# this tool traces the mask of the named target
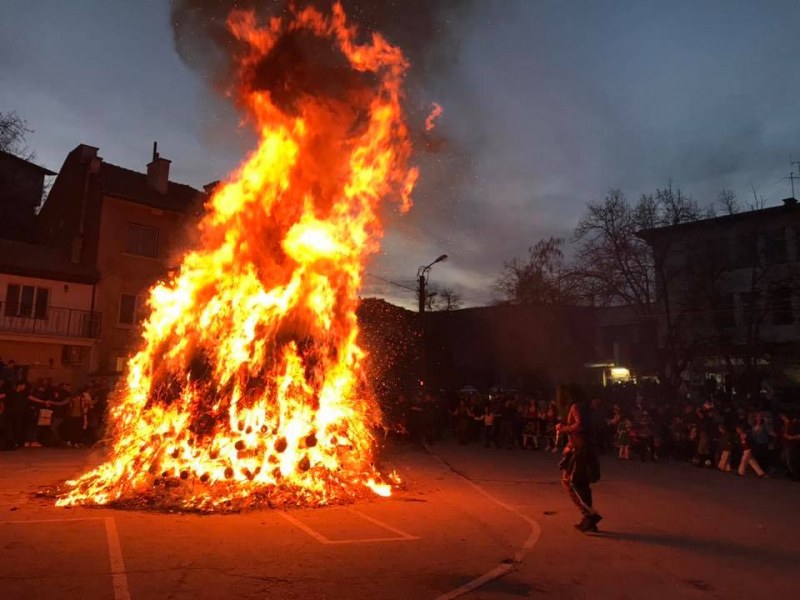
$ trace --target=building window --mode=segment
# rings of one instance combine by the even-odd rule
[[[703,244],[703,252],[694,258],[703,258],[709,267],[708,271],[714,273],[719,271],[730,262],[730,251],[729,238],[724,236],[714,238],[706,239]]]
[[[753,267],[757,264],[758,252],[757,235],[753,232],[746,232],[738,236],[736,240],[735,252],[735,258],[734,263],[736,268],[749,268]]]
[[[48,311],[49,301],[49,289],[23,285],[13,284],[9,284],[7,288],[4,311],[4,315],[11,317],[33,318],[42,320],[46,320]]]
[[[128,356],[117,356],[115,362],[115,372],[122,372],[124,371],[128,361]]]
[[[764,260],[766,264],[781,264],[788,261],[788,254],[786,244],[785,228],[780,228],[767,232],[762,236],[763,252]]]
[[[723,329],[730,328],[735,326],[735,307],[733,294],[722,294],[717,300],[715,304],[715,308],[716,324],[718,328]]]
[[[159,232],[157,228],[134,223],[128,223],[125,251],[130,254],[153,258],[158,258],[158,234]]]
[[[118,324],[122,326],[134,326],[141,320],[142,306],[141,297],[136,295],[126,294],[121,294],[120,299],[119,307]]]
[[[795,226],[791,228],[793,235],[793,251],[792,261],[796,262],[800,261],[800,226]]]
[[[743,322],[746,324],[750,324],[760,320],[761,312],[761,292],[757,290],[752,292],[742,292],[740,295],[742,310]]]
[[[778,325],[785,325],[792,324],[794,320],[792,305],[792,289],[789,287],[779,287],[770,291],[770,310],[773,324]]]
[[[84,356],[84,352],[81,346],[67,345],[62,346],[62,365],[69,366],[81,365]]]

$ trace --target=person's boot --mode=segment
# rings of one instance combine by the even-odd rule
[[[593,519],[593,515],[589,515],[584,517],[580,523],[575,524],[575,528],[584,533],[598,532],[598,529],[596,523]]]

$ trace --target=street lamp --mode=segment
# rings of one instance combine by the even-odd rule
[[[435,264],[447,260],[448,256],[447,254],[443,254],[427,265],[419,267],[417,274],[419,285],[418,293],[419,311],[420,313],[424,313],[426,300],[426,286],[431,267]]]

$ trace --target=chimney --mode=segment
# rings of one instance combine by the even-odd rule
[[[153,156],[152,160],[147,166],[147,181],[149,185],[161,194],[166,194],[168,187],[170,160],[161,158],[157,150],[157,142],[153,143]]]
[[[80,144],[77,149],[80,155],[80,162],[83,164],[90,162],[91,160],[99,158],[97,154],[99,149],[85,144]]]
[[[795,197],[791,197],[783,199],[784,206],[788,207],[792,207],[797,205],[798,201]]]

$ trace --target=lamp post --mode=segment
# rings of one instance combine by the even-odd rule
[[[426,293],[426,289],[428,277],[431,269],[434,264],[447,260],[448,256],[447,254],[443,254],[426,266],[420,266],[417,273],[418,281],[418,293],[419,313],[425,313]]]

